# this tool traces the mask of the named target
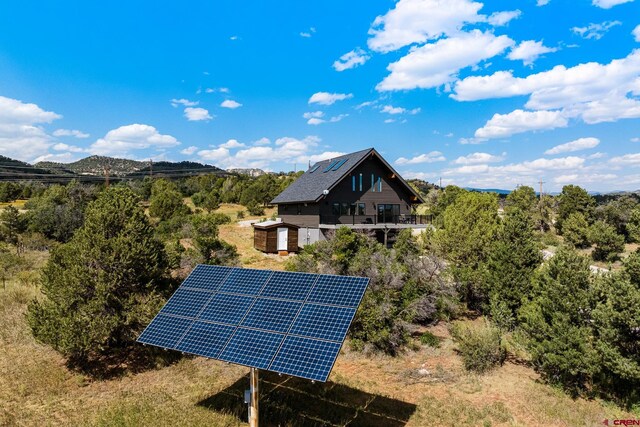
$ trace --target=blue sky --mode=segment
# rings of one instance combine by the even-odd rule
[[[551,192],[571,182],[595,191],[640,190],[640,0],[543,0],[495,1],[445,0],[261,2],[195,1],[183,4],[164,2],[38,2],[25,0],[0,4],[0,154],[31,162],[42,160],[68,162],[93,154],[140,159],[193,160],[223,167],[255,167],[276,171],[306,168],[307,163],[374,146],[405,176],[464,186],[511,189],[520,184],[533,185],[542,178]]]

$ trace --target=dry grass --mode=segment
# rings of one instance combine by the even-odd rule
[[[410,426],[585,426],[600,425],[605,418],[638,418],[631,414],[597,400],[571,399],[560,391],[543,384],[531,369],[520,364],[508,363],[483,376],[465,374],[446,326],[442,324],[428,330],[441,339],[439,348],[421,346],[396,358],[351,352],[346,345],[326,385],[286,379],[268,378],[263,391],[263,418],[285,425],[319,425],[320,421],[331,421],[333,425]],[[0,293],[0,425],[143,426],[237,426],[246,424],[238,417],[247,369],[203,358],[186,358],[168,367],[105,381],[93,381],[66,368],[62,359],[56,352],[35,342],[29,333],[24,317],[27,302],[40,292],[31,284],[12,281]],[[280,258],[254,253],[251,244],[251,227],[223,226],[222,237],[237,245],[243,260],[252,266],[274,268],[283,266]],[[45,261],[41,254],[30,254],[36,267]]]

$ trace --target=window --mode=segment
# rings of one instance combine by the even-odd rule
[[[363,176],[361,172],[359,175],[359,191],[362,191],[363,189]]]
[[[356,215],[365,215],[365,203],[358,203],[357,206]]]
[[[343,202],[341,205],[341,215],[350,215],[350,204],[346,202]]]
[[[342,159],[335,164],[331,170],[334,171],[338,170],[345,162],[346,164],[347,159]]]
[[[316,171],[320,166],[319,164],[315,165],[309,170],[309,173],[312,173]]]
[[[325,173],[331,170],[338,162],[339,161],[332,161],[323,171],[323,173]]]
[[[381,192],[382,190],[382,184],[381,177],[378,177],[378,191]]]
[[[352,177],[352,191],[356,192],[356,179],[355,175],[353,176]]]
[[[375,191],[375,179],[374,174],[371,174],[371,188],[374,193]]]

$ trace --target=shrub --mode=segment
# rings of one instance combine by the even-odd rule
[[[428,347],[439,348],[440,346],[440,339],[429,331],[424,332],[420,337],[420,342],[425,345],[430,346]]]
[[[253,216],[257,216],[264,215],[264,207],[254,201],[250,201],[246,206],[248,213]]]
[[[596,246],[592,254],[594,260],[605,261],[612,261],[616,259],[619,253],[624,250],[624,236],[617,234],[614,227],[602,221],[597,221],[589,228],[589,240]]]
[[[246,218],[245,217],[245,211],[243,210],[241,210],[237,212],[237,218],[238,220]]]
[[[451,333],[458,346],[466,370],[478,373],[484,373],[503,363],[506,358],[506,349],[502,343],[501,336],[499,329],[486,322],[481,325],[472,325],[460,322],[455,322],[451,328]]]
[[[153,231],[132,190],[124,187],[112,187],[87,207],[85,223],[74,235],[70,242],[56,247],[42,271],[42,290],[46,299],[32,302],[28,309],[28,321],[36,340],[50,345],[66,357],[69,365],[90,371],[101,376],[133,355],[150,355],[154,351],[134,344],[137,336],[150,321],[165,301],[162,295],[168,284],[168,265],[163,244],[154,238]]]

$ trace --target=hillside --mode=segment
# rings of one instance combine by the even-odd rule
[[[125,176],[140,170],[147,166],[147,163],[133,160],[114,158],[102,156],[92,156],[70,163],[40,162],[35,164],[36,167],[48,169],[57,173],[64,171],[79,175],[98,175],[102,176],[104,173],[104,168],[108,166],[110,169],[110,175],[115,176]]]
[[[0,181],[5,180],[27,179],[33,177],[50,175],[52,173],[45,168],[35,167],[27,163],[0,155]]]
[[[204,173],[220,173],[225,171],[215,166],[188,161],[177,162],[159,161],[161,162],[145,163],[143,168],[127,174],[128,177],[137,177],[151,174],[159,176],[174,177],[188,176],[189,175]]]

